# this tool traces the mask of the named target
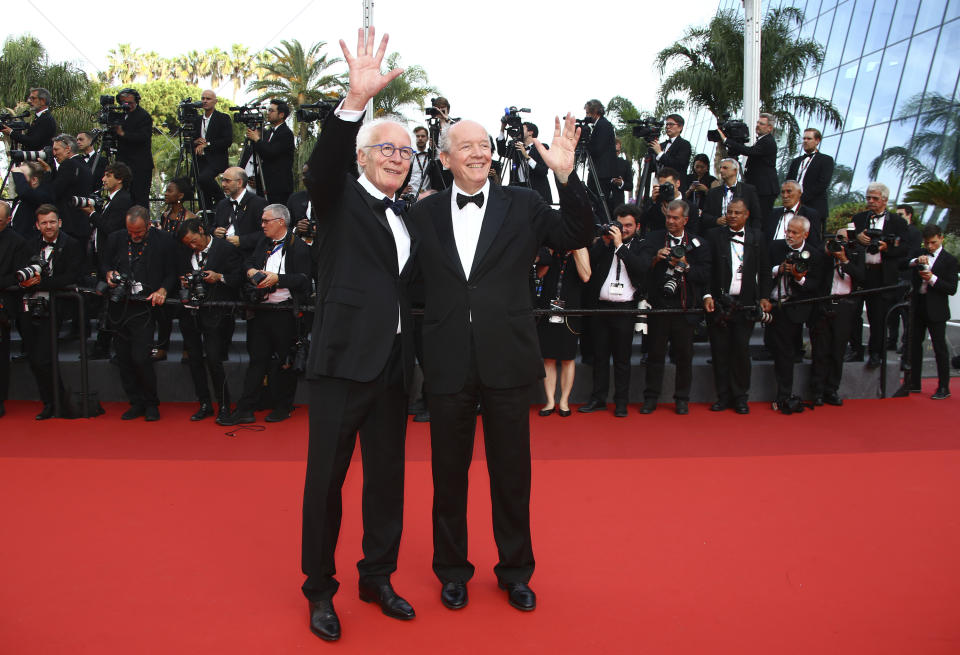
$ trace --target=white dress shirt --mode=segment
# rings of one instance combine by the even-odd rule
[[[484,193],[484,202],[482,207],[477,207],[475,203],[467,203],[462,209],[457,206],[457,194],[470,195],[477,195],[465,193],[454,181],[452,186],[451,201],[451,212],[453,229],[456,245],[465,275],[469,279],[471,272],[486,208],[489,202],[490,183],[488,179],[478,193]]]

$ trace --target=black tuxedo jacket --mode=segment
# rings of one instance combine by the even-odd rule
[[[151,143],[153,120],[150,114],[141,106],[139,106],[126,116],[121,125],[124,131],[124,136],[118,136],[118,147],[116,159],[125,163],[135,172],[152,170],[154,166],[152,156]]]
[[[96,151],[87,158],[85,155],[80,155],[84,163],[91,172],[91,185],[90,192],[92,193],[102,188],[103,184],[102,180],[107,164],[107,158],[101,154],[98,158]],[[96,159],[96,165],[93,164]]]
[[[664,153],[656,162],[657,171],[665,167],[673,168],[679,173],[680,177],[679,183],[685,190],[686,186],[687,172],[690,166],[690,162],[692,155],[692,148],[690,143],[680,135],[674,141],[669,150]],[[666,147],[667,139],[660,143],[661,148]]]
[[[857,290],[863,284],[866,274],[864,259],[864,248],[853,245],[849,245],[847,249],[848,263],[842,264],[827,252],[821,257],[820,287],[816,295],[821,296],[827,296],[831,295],[834,272],[835,268],[839,267],[845,275],[849,275],[852,281],[852,291]]]
[[[49,109],[41,115],[35,117],[26,130],[12,132],[12,138],[20,145],[21,149],[35,151],[52,145],[53,138],[58,134],[57,122]]]
[[[924,296],[926,304],[926,315],[928,320],[932,322],[945,322],[950,320],[949,297],[956,293],[958,281],[958,260],[943,248],[930,270],[937,278],[936,283],[928,286],[927,292]],[[912,282],[914,292],[913,301],[918,302],[921,297],[919,293],[923,280],[919,275],[919,269],[915,266],[909,266],[913,269]]]
[[[239,236],[239,248],[247,254],[252,251],[263,235],[261,223],[263,211],[267,204],[263,198],[246,189],[240,201],[235,227],[235,236]],[[230,224],[233,210],[231,200],[227,198],[223,198],[215,205],[213,223],[210,232],[219,227],[227,228]]]
[[[823,245],[823,221],[820,215],[812,208],[801,204],[798,208],[796,214],[799,216],[806,217],[810,222],[810,230],[808,240],[816,247]],[[763,225],[763,233],[768,243],[772,242],[778,226],[786,210],[782,207],[775,207],[766,221]]]
[[[708,230],[719,227],[715,220],[724,215],[723,206],[725,187],[721,180],[720,185],[710,188],[707,192],[700,216],[700,234],[706,234]],[[746,202],[749,215],[746,227],[750,229],[761,229],[762,214],[756,188],[751,184],[739,180],[734,187],[734,198],[741,198]]]
[[[52,180],[52,191],[58,211],[58,215],[62,221],[62,229],[75,238],[85,243],[90,233],[89,221],[87,215],[78,208],[71,205],[71,198],[75,196],[85,196],[89,193],[91,176],[90,171],[79,155],[75,155],[59,165],[53,175]]]
[[[294,135],[286,123],[282,123],[275,128],[272,138],[269,131],[265,131],[261,138],[243,153],[239,166],[244,167],[251,155],[251,151],[255,151],[260,158],[266,190],[269,194],[290,193],[293,189],[293,175],[292,171],[295,152]],[[263,193],[259,188],[257,193]]]
[[[583,299],[585,307],[595,307],[600,295],[604,283],[610,271],[615,256],[620,260],[622,268],[621,273],[621,278],[628,277],[636,292],[633,299],[638,300],[644,295],[647,267],[641,260],[640,256],[643,240],[640,236],[634,236],[614,253],[614,247],[612,241],[608,244],[601,238],[596,239],[589,249],[591,276],[587,284]]]
[[[887,286],[896,284],[899,276],[899,271],[902,260],[907,256],[909,248],[908,241],[908,227],[906,221],[897,214],[886,211],[882,231],[883,233],[899,236],[899,243],[889,247],[882,255],[883,285]],[[854,225],[854,238],[869,226],[872,212],[866,211],[854,215],[851,220]]]
[[[204,167],[218,175],[228,167],[228,152],[233,140],[233,134],[232,121],[227,114],[214,110],[209,119],[205,137],[207,144],[203,151],[203,155],[198,156],[198,167]]]
[[[319,263],[317,296],[318,300],[311,337],[311,347],[306,373],[309,378],[332,377],[367,383],[381,374],[389,358],[396,337],[399,309],[401,347],[405,382],[409,382],[413,369],[413,322],[410,312],[408,284],[418,245],[408,219],[403,219],[411,235],[411,254],[403,270],[399,270],[396,243],[382,207],[357,181],[353,173],[356,153],[355,139],[362,123],[344,121],[331,114],[325,123],[309,161],[311,179],[308,186],[314,213],[318,221],[318,233],[313,245]]]
[[[755,229],[745,228],[742,240],[744,244],[742,267],[743,271],[739,300],[742,305],[752,305],[761,299],[769,299],[772,285],[772,276],[767,244],[762,233]],[[706,236],[711,252],[711,270],[709,292],[715,299],[728,292],[732,279],[732,271],[730,239],[731,230],[723,225],[722,229],[711,230]]]
[[[118,230],[125,230],[126,215],[133,203],[129,191],[121,188],[111,200],[107,201],[102,210],[91,214],[89,218],[92,225],[97,229],[96,248],[98,253],[103,254],[109,237],[114,232]]]
[[[617,175],[615,131],[609,120],[602,115],[596,122],[593,128],[588,149],[593,161],[598,177],[606,182]]]
[[[83,266],[84,256],[84,245],[61,230],[54,244],[54,249],[51,257],[52,275],[43,279],[37,285],[27,288],[26,291],[52,290],[62,289],[75,284],[79,281]],[[25,245],[27,259],[40,254],[41,250],[48,244],[39,237],[31,239]]]
[[[699,244],[687,253],[686,258],[689,268],[684,277],[684,288],[672,296],[665,295],[663,289],[669,267],[669,260],[657,260],[657,252],[666,245],[668,232],[664,230],[659,230],[650,234],[645,238],[640,254],[641,261],[648,270],[648,299],[653,308],[683,308],[690,309],[702,306],[702,297],[710,285],[711,261],[711,249],[705,239],[689,232],[684,233],[689,249],[695,239]],[[697,315],[687,315],[688,320],[695,322],[700,321]]]
[[[295,225],[300,220],[307,218],[307,209],[310,198],[308,190],[302,190],[291,194],[287,200],[286,205],[291,214],[293,224]]]
[[[33,188],[28,184],[25,176],[21,173],[13,173],[12,176],[17,194],[13,207],[16,213],[10,227],[26,239],[35,237],[39,238],[39,233],[36,228],[36,220],[35,211],[42,204],[55,202],[50,183],[44,179],[37,188]]]
[[[801,323],[809,320],[814,303],[792,304],[789,299],[799,300],[816,297],[822,289],[822,277],[824,273],[823,259],[825,255],[820,248],[814,248],[808,240],[801,249],[810,252],[809,268],[802,285],[789,274],[774,276],[773,281],[774,287],[779,287],[781,279],[785,280],[787,297],[780,296],[781,306],[787,318],[794,323]],[[770,247],[770,261],[771,267],[780,265],[785,261],[789,247],[785,240],[777,240]]]
[[[20,294],[6,291],[7,288],[16,287],[18,282],[15,272],[27,263],[28,258],[26,244],[23,237],[8,226],[0,231],[0,302],[5,308],[6,316],[12,320],[17,311],[15,300]]]
[[[293,231],[289,228],[281,251],[284,258],[284,274],[278,274],[278,288],[284,288],[290,291],[294,301],[299,304],[307,300],[312,290],[310,248],[306,243],[293,235]],[[261,237],[250,255],[245,259],[243,267],[244,275],[249,268],[264,270],[270,251],[273,247],[273,241],[261,233]]]
[[[752,146],[744,145],[728,139],[724,143],[730,153],[737,155],[747,155],[744,177],[745,181],[753,185],[758,195],[777,195],[780,190],[779,177],[776,170],[777,160],[777,145],[772,133],[758,138]]]
[[[100,279],[106,279],[107,272],[115,270],[124,274],[133,274],[133,278],[144,286],[141,295],[146,296],[164,287],[169,295],[175,292],[178,286],[176,274],[176,246],[173,238],[167,233],[152,227],[148,230],[142,256],[135,269],[131,268],[128,245],[128,234],[125,229],[116,231],[109,235],[104,253],[100,260]]]
[[[828,214],[827,194],[832,181],[834,166],[834,160],[831,156],[816,152],[807,167],[802,184],[801,204],[814,208],[825,221]],[[805,156],[801,155],[792,160],[787,175],[787,180],[793,180],[799,182],[800,166]]]
[[[620,177],[623,181],[623,187],[619,188],[612,186],[610,191],[614,206],[624,203],[631,192],[633,188],[633,180],[634,176],[632,163],[624,157],[618,157],[616,161],[617,172],[613,177]]]
[[[207,299],[213,301],[231,301],[238,300],[241,283],[245,276],[245,271],[243,267],[243,258],[239,249],[223,239],[212,238],[210,249],[206,255],[203,270],[213,271],[224,276],[222,282],[207,284]],[[177,275],[182,276],[192,272],[194,250],[180,243],[177,247]]]
[[[456,393],[463,389],[472,355],[482,384],[495,388],[522,387],[544,376],[528,280],[529,270],[542,244],[557,250],[574,250],[589,245],[594,233],[593,213],[583,183],[572,173],[565,185],[559,185],[560,211],[550,208],[536,192],[520,187],[501,187],[491,184],[469,277],[465,274],[455,241],[449,189],[419,201],[410,211],[410,222],[419,241],[418,264],[425,295],[425,312],[423,325],[424,373],[433,393]]]

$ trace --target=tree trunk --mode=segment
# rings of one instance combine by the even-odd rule
[[[947,222],[945,230],[946,233],[960,236],[960,207],[949,207],[947,210]]]

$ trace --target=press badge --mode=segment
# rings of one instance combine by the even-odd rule
[[[609,290],[609,296],[619,296],[623,295],[624,284],[619,282],[611,282]]]
[[[143,290],[143,286],[142,283],[136,281],[132,283],[130,291],[134,295],[140,294]]]

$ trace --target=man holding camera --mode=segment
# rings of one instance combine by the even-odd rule
[[[35,117],[26,130],[14,130],[8,126],[0,127],[0,132],[8,136],[24,150],[36,151],[52,145],[52,141],[58,130],[57,123],[50,110],[51,98],[50,92],[44,88],[31,88],[27,100]]]
[[[609,120],[605,118],[605,107],[598,99],[592,99],[585,104],[584,109],[586,116],[585,122],[592,123],[591,133],[589,139],[588,151],[593,161],[594,169],[588,178],[588,187],[592,190],[596,190],[597,184],[592,177],[594,171],[597,176],[600,190],[600,197],[605,203],[609,197],[613,179],[618,174],[616,162],[615,130]]]
[[[126,163],[132,171],[132,181],[129,188],[133,202],[149,209],[151,180],[154,166],[151,146],[153,126],[153,117],[139,105],[140,99],[139,93],[131,88],[120,90],[116,98],[125,113],[122,121],[114,127],[118,145],[116,160]]]
[[[662,142],[654,140],[650,141],[649,145],[656,157],[656,165],[658,173],[661,169],[666,167],[679,172],[680,176],[678,183],[685,188],[686,172],[689,168],[692,154],[691,144],[681,136],[684,125],[684,119],[678,114],[670,114],[664,118],[664,129],[667,139]],[[678,198],[681,190],[678,186]]]
[[[168,234],[151,226],[149,212],[144,206],[134,205],[127,211],[125,229],[116,231],[108,237],[100,262],[101,285],[97,288],[108,294],[107,321],[113,335],[122,384],[131,407],[121,416],[122,420],[131,420],[142,416],[147,421],[159,421],[157,382],[151,355],[155,325],[154,307],[164,304],[170,290],[176,289],[175,242]]]
[[[744,180],[755,187],[760,205],[760,215],[753,218],[762,225],[769,216],[780,188],[777,170],[777,146],[774,134],[776,117],[768,113],[761,113],[756,124],[756,137],[753,145],[749,146],[734,140],[728,139],[722,130],[718,127],[718,132],[727,151],[735,155],[747,155],[747,160],[745,168]]]
[[[616,161],[617,172],[615,176],[611,181],[611,188],[609,200],[609,207],[612,214],[618,206],[626,203],[633,189],[633,182],[634,174],[632,165],[630,160],[625,157],[622,152],[622,143],[620,139],[616,139],[615,145],[617,158]],[[552,198],[548,201],[553,202]]]
[[[589,247],[591,275],[585,294],[597,309],[634,309],[642,296],[646,267],[641,261],[640,255],[643,239],[635,237],[640,209],[635,205],[621,205],[614,210],[614,221],[603,227],[605,233]],[[610,359],[612,354],[614,370],[614,400],[616,417],[626,417],[629,397],[630,362],[636,316],[627,314],[619,315],[596,315],[591,317],[591,334],[594,346],[593,385],[590,401],[577,410],[582,413],[589,413],[606,408],[610,377]]]
[[[657,231],[662,231],[666,229],[666,217],[668,205],[674,200],[680,197],[679,186],[680,173],[672,168],[665,167],[657,171],[657,182],[652,188],[650,199],[644,210],[641,220],[641,235],[647,235]]]
[[[700,218],[700,233],[706,235],[710,229],[727,225],[727,208],[734,198],[742,198],[747,207],[748,221],[747,226],[751,229],[761,229],[763,224],[761,217],[761,208],[755,187],[751,184],[744,182],[740,176],[740,165],[737,159],[731,158],[723,158],[719,164],[720,184],[708,190]]]
[[[228,168],[228,151],[233,139],[232,119],[226,114],[215,109],[218,101],[214,91],[208,89],[202,92],[200,101],[203,112],[200,121],[200,132],[193,142],[195,154],[197,158],[197,181],[200,193],[204,196],[206,209],[212,209],[221,197],[216,178]]]
[[[689,204],[680,199],[669,202],[666,209],[665,230],[653,232],[647,235],[639,257],[648,270],[648,299],[653,309],[695,309],[699,306],[709,283],[711,266],[711,251],[702,240],[686,230],[689,213]],[[687,415],[692,377],[692,364],[694,327],[700,318],[694,314],[651,314],[648,319],[650,344],[646,373],[646,384],[641,414],[649,414],[656,410],[661,393],[668,342],[672,344],[676,369],[675,392],[676,414]]]
[[[802,140],[803,154],[793,159],[788,170],[786,179],[797,181],[801,187],[802,193],[800,200],[802,204],[815,210],[822,221],[826,221],[828,217],[828,205],[827,198],[833,175],[834,167],[834,159],[830,156],[819,152],[819,148],[822,138],[821,132],[813,127],[804,130]]]
[[[505,115],[501,120],[501,131],[497,138],[497,148],[499,156],[509,158],[511,165],[509,185],[514,186],[528,186],[539,193],[546,203],[552,203],[553,201],[548,179],[549,169],[544,163],[533,144],[539,133],[537,126],[531,122],[522,122],[522,140],[514,140],[516,154],[506,152],[507,143],[505,131],[509,117]]]
[[[769,301],[772,283],[767,244],[759,230],[747,228],[748,214],[747,204],[743,198],[733,198],[726,209],[726,227],[709,231],[706,239],[710,248],[712,264],[709,293],[704,296],[704,307],[707,313],[713,372],[718,400],[710,407],[711,411],[723,411],[731,407],[739,414],[749,414],[748,402],[751,374],[749,342],[753,330],[756,313],[750,315],[742,307],[758,305],[763,312],[770,312],[772,307]]]
[[[46,162],[31,161],[20,164],[11,169],[12,177],[17,195],[14,201],[11,216],[11,228],[26,239],[30,239],[39,237],[36,226],[36,209],[43,204],[53,204],[55,200],[50,183],[47,181],[49,168]]]
[[[98,258],[104,251],[108,237],[114,232],[123,229],[127,212],[133,204],[132,198],[126,187],[132,182],[132,172],[126,164],[118,161],[107,166],[102,177],[103,191],[106,196],[101,207],[97,208],[92,205],[86,205],[80,209],[88,216],[93,232],[90,238],[94,259],[94,266],[98,267]]]
[[[52,150],[58,165],[52,177],[52,190],[59,216],[62,221],[64,231],[77,240],[85,244],[90,235],[90,227],[87,215],[83,213],[74,199],[88,196],[91,185],[89,170],[77,153],[78,147],[74,137],[67,134],[59,134],[54,139]]]
[[[191,417],[190,421],[198,421],[214,415],[208,379],[208,372],[218,406],[217,421],[223,424],[231,415],[231,399],[223,363],[228,345],[224,323],[233,321],[232,310],[224,307],[204,307],[203,301],[238,301],[242,274],[242,258],[238,249],[223,239],[215,239],[205,231],[201,218],[188,218],[177,229],[176,238],[188,248],[180,253],[178,264],[181,287],[181,302],[188,307],[180,315],[180,324],[192,379],[200,408]]]
[[[295,151],[293,133],[285,122],[290,112],[289,106],[284,100],[274,99],[269,102],[266,117],[269,126],[263,131],[246,128],[246,138],[250,141],[250,145],[241,156],[239,166],[244,168],[250,177],[254,172],[253,158],[254,152],[259,161],[261,178],[255,178],[258,185],[263,182],[264,189],[257,188],[257,194],[265,197],[268,203],[285,204],[293,190],[293,178],[292,169]]]
[[[77,133],[76,138],[79,150],[79,154],[91,172],[91,192],[99,191],[102,187],[102,178],[108,162],[108,158],[99,153],[94,147],[95,141],[95,134],[89,131],[82,131]]]
[[[84,253],[82,244],[61,231],[61,224],[55,205],[43,204],[36,211],[36,227],[41,237],[27,241],[26,254],[29,259],[29,266],[24,271],[32,269],[33,275],[22,279],[18,284],[24,289],[23,300],[23,311],[18,319],[18,324],[31,370],[36,381],[43,407],[35,420],[44,420],[55,416],[53,378],[53,367],[59,364],[53,358],[51,347],[50,303],[57,302],[52,293],[76,284],[82,267]],[[65,392],[62,380],[58,373],[59,396],[62,402],[66,402]],[[63,315],[58,311],[58,318]]]
[[[431,159],[428,149],[429,139],[429,132],[425,126],[418,126],[413,129],[415,144],[415,150],[412,161],[409,183],[404,190],[404,194],[413,194],[418,197],[421,192],[432,189],[429,170]]]
[[[215,208],[213,223],[213,236],[225,239],[238,248],[246,255],[250,254],[258,243],[264,238],[261,226],[261,217],[267,204],[265,199],[250,192],[247,187],[248,177],[243,168],[231,167],[222,172],[220,181],[222,190],[225,197],[218,202]]]
[[[6,414],[4,404],[8,397],[9,385],[9,368],[10,326],[17,313],[17,304],[20,299],[18,294],[5,290],[18,284],[16,271],[26,264],[26,245],[23,237],[9,227],[11,216],[11,208],[6,202],[0,201],[0,418]]]

